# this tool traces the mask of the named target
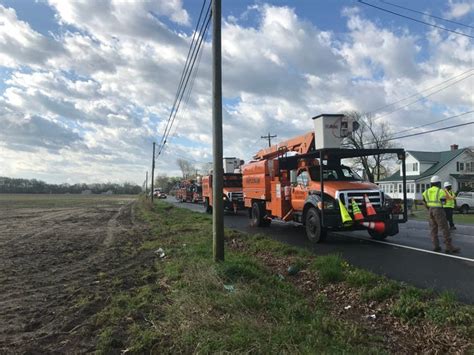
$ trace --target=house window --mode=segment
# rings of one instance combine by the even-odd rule
[[[463,171],[464,169],[464,163],[460,162],[457,162],[457,171],[460,172],[458,171]]]
[[[401,193],[402,191],[402,184],[398,184],[398,192]]]
[[[394,184],[390,184],[390,193],[393,193],[394,191]]]
[[[413,167],[412,168],[414,172],[418,171],[418,163],[416,162],[417,163],[413,163]]]
[[[416,184],[416,193],[420,193],[421,184]]]
[[[473,172],[474,170],[474,162],[467,162],[465,167],[465,171],[468,172]]]

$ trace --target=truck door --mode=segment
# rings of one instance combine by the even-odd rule
[[[303,169],[298,172],[297,179],[297,186],[292,188],[292,196],[291,194],[292,208],[296,211],[301,211],[303,210],[305,199],[306,201],[308,187],[309,185],[310,177],[309,172],[305,169]]]

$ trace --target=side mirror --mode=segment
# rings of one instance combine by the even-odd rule
[[[296,186],[297,184],[297,170],[291,170],[290,173],[290,183],[292,186]]]

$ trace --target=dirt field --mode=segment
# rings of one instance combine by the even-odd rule
[[[135,258],[122,246],[136,242],[146,230],[144,226],[137,222],[134,215],[134,202],[137,197],[121,196],[28,195],[0,195],[0,353],[86,352],[94,350],[95,338],[92,316],[106,303],[108,286],[119,273],[135,268]]]

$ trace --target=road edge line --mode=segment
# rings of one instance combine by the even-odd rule
[[[472,259],[465,257],[438,252],[436,252],[424,249],[398,244],[382,241],[375,240],[356,237],[358,239],[372,242],[379,243],[392,246],[404,248],[413,250],[423,252],[440,256],[448,257],[470,262],[474,262],[474,259]]]

